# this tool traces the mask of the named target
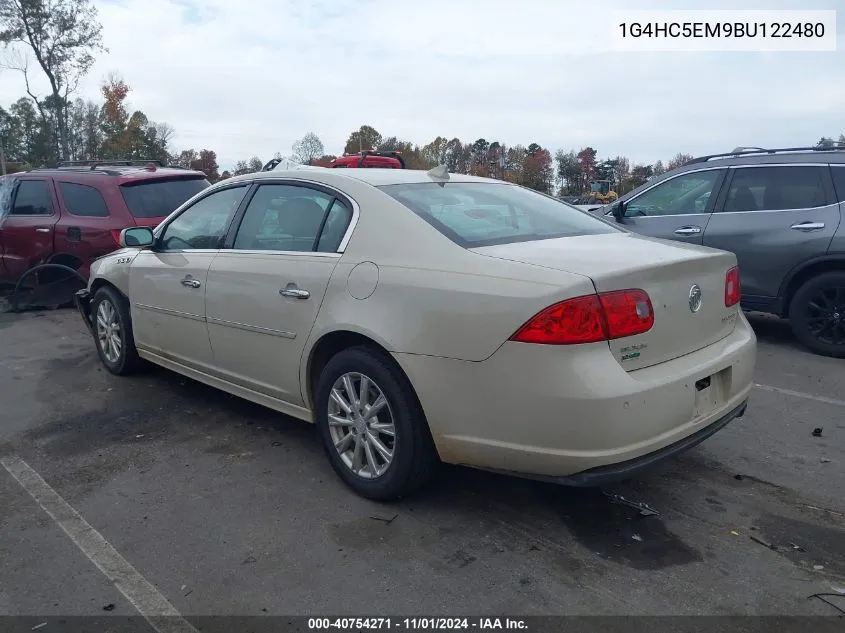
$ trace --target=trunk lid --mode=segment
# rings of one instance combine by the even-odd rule
[[[599,293],[610,291],[638,288],[648,292],[654,311],[654,325],[647,333],[609,341],[610,350],[622,367],[629,371],[665,362],[708,346],[728,336],[734,329],[739,309],[738,304],[729,308],[724,305],[725,277],[728,270],[737,264],[733,253],[675,242],[664,241],[628,233],[615,233],[515,243],[469,249],[478,254],[560,270],[589,277]],[[699,286],[701,297],[700,307],[695,313],[691,308],[691,292],[694,285]]]

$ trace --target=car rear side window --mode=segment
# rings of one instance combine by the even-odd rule
[[[726,212],[768,211],[811,208],[825,206],[826,198],[823,177],[823,168],[818,166],[767,166],[739,168],[735,170],[724,208]]]
[[[306,252],[316,251],[333,252],[337,249],[351,217],[351,211],[332,195],[309,187],[283,184],[266,184],[260,186],[249,202],[232,248],[242,250],[287,251]]]
[[[845,202],[845,165],[831,165],[834,184],[838,201]]]
[[[105,201],[101,193],[95,188],[90,186],[73,183],[63,182],[59,182],[58,185],[61,197],[65,207],[70,213],[77,216],[100,217],[109,217],[108,209]]]
[[[378,188],[407,207],[451,240],[465,248],[573,236],[613,233],[619,231],[604,222],[560,201],[525,188],[503,183],[430,183],[385,185]]]
[[[178,179],[146,179],[124,184],[120,187],[123,197],[130,212],[135,218],[162,218],[169,215],[191,197],[210,186],[209,180],[202,178],[180,178]]]
[[[31,216],[34,215],[51,215],[53,212],[53,203],[49,185],[45,180],[31,180],[25,179],[19,181],[13,205],[11,209],[11,215]]]

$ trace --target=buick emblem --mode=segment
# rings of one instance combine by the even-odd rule
[[[701,288],[696,284],[691,286],[689,293],[689,308],[692,313],[696,313],[700,310],[702,301],[702,295]]]

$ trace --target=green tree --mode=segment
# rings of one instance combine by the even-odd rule
[[[582,174],[580,163],[574,149],[567,152],[561,149],[556,152],[555,157],[557,178],[561,184],[561,188],[565,188],[568,193],[577,193]]]
[[[97,18],[97,11],[88,0],[0,0],[0,42],[7,46],[11,44],[19,44],[32,53],[38,65],[48,80],[51,92],[46,98],[38,97],[29,88],[28,63],[23,59],[17,67],[24,75],[27,85],[27,92],[35,104],[45,125],[49,126],[48,109],[53,111],[61,158],[68,159],[70,152],[68,133],[68,111],[71,97],[75,92],[82,77],[87,74],[94,62],[94,53],[107,50],[102,45],[102,28]]]
[[[363,125],[357,130],[350,134],[345,145],[344,153],[349,154],[358,152],[364,150],[375,149],[382,143],[382,135],[372,127],[367,125]]]

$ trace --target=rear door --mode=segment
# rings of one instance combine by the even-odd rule
[[[52,183],[49,179],[23,176],[12,187],[11,202],[8,215],[0,220],[3,249],[2,254],[3,270],[7,280],[14,282],[24,273],[35,265],[46,262],[53,253],[53,238],[54,228],[59,218],[57,202]]]
[[[718,193],[727,170],[723,168],[707,168],[699,170],[686,172],[662,181],[627,201],[625,205],[625,227],[635,232],[653,237],[675,240],[695,244],[701,244]]]
[[[834,194],[829,165],[794,164],[790,165],[751,165],[731,168],[730,179],[705,232],[704,245],[735,252],[739,264],[744,306],[749,309],[766,309],[778,295],[782,283],[790,271],[805,261],[825,254],[840,223],[840,210]]]
[[[206,300],[208,328],[216,368],[231,382],[297,406],[304,406],[299,371],[303,350],[318,313],[332,273],[340,257],[339,249],[353,214],[352,203],[332,189],[298,183],[265,183],[257,186],[230,241],[213,261],[208,273]]]
[[[87,269],[92,259],[106,254],[118,248],[118,244],[111,230],[112,226],[108,207],[102,193],[94,186],[56,179],[55,184],[62,210],[62,218],[56,227],[55,238],[56,252],[69,255],[81,262],[83,269]]]

